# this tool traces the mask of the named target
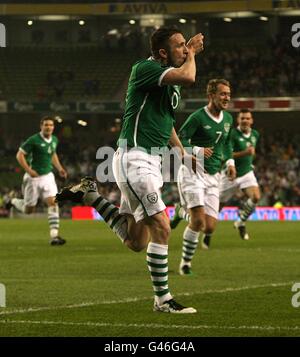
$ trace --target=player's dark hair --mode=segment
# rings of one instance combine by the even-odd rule
[[[251,113],[250,109],[246,108],[241,108],[243,109],[240,109],[239,113]]]
[[[45,116],[43,117],[42,117],[40,121],[40,125],[44,125],[42,124],[46,121],[50,121],[49,120],[53,122],[54,125],[55,123],[55,119],[53,117],[49,116]]]
[[[222,84],[229,87],[230,89],[230,82],[224,79],[212,79],[208,82],[207,87],[207,95],[214,94],[217,92],[218,86],[220,84]]]
[[[182,31],[177,28],[178,27],[172,26],[168,27],[164,26],[159,28],[152,33],[150,40],[150,45],[152,56],[156,59],[160,58],[159,51],[161,49],[163,49],[168,50],[169,48],[169,42],[168,42],[171,36],[177,33],[179,33],[183,35]]]

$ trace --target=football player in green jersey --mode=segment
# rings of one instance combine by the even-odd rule
[[[163,27],[158,29],[152,34],[150,43],[152,56],[133,65],[128,85],[122,128],[118,142],[119,148],[114,156],[113,163],[114,176],[121,191],[121,204],[119,209],[99,195],[95,181],[90,178],[83,178],[81,183],[70,188],[64,188],[61,193],[57,195],[57,201],[63,202],[69,199],[74,202],[80,201],[95,208],[128,248],[138,252],[147,247],[147,263],[151,278],[154,292],[154,311],[173,313],[195,313],[196,309],[189,307],[185,307],[175,301],[169,290],[168,283],[168,241],[170,233],[169,221],[165,211],[165,206],[161,198],[160,189],[163,183],[161,168],[161,158],[158,152],[162,149],[166,149],[169,144],[179,148],[180,157],[185,157],[186,153],[174,129],[174,111],[178,105],[180,97],[180,86],[195,83],[196,70],[195,57],[203,48],[203,34],[197,34],[186,43],[185,39],[181,31],[176,28]]]
[[[233,150],[233,157],[235,161],[237,177],[234,181],[229,181],[226,175],[222,174],[222,177],[220,189],[220,210],[225,204],[240,188],[246,196],[246,200],[242,205],[238,212],[239,219],[234,224],[235,228],[237,228],[242,239],[247,240],[249,239],[249,235],[246,230],[246,225],[245,223],[254,210],[260,199],[260,192],[256,177],[254,175],[252,162],[255,156],[255,150],[259,136],[258,132],[254,129],[252,129],[253,121],[253,117],[251,111],[247,109],[241,109],[238,115],[237,120],[238,127],[232,130],[231,139]]]
[[[67,178],[67,172],[62,166],[56,152],[58,141],[57,137],[53,133],[55,120],[49,116],[41,118],[40,127],[41,131],[27,139],[20,147],[16,157],[21,167],[25,170],[25,174],[23,180],[22,190],[24,195],[23,199],[14,198],[7,204],[8,208],[13,206],[18,210],[23,213],[29,214],[34,212],[37,203],[39,198],[43,199],[48,207],[48,219],[50,231],[50,245],[61,245],[65,243],[65,240],[59,236],[59,211],[57,203],[55,201],[55,197],[57,193],[57,188],[54,175],[52,171],[54,166],[58,170],[60,177]]]
[[[208,105],[191,114],[182,126],[179,132],[179,136],[184,147],[192,147],[193,153],[198,156],[200,152],[204,157],[204,167],[198,169],[196,173],[192,171],[184,165],[180,167],[177,180],[182,209],[180,211],[189,213],[189,222],[183,234],[183,246],[182,257],[179,268],[179,274],[184,275],[191,274],[191,262],[197,246],[199,236],[201,231],[204,233],[203,242],[204,247],[215,229],[218,217],[219,207],[219,187],[223,157],[226,157],[227,174],[230,180],[234,179],[236,175],[230,140],[230,132],[233,121],[232,117],[226,110],[229,104],[231,92],[230,91],[230,83],[223,79],[211,79],[207,86],[207,93],[209,101]],[[171,227],[174,228],[182,217],[175,217],[175,221],[171,222]]]

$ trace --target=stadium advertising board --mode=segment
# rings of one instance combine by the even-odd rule
[[[300,207],[284,207],[280,208],[268,207],[257,207],[254,213],[250,216],[249,220],[256,221],[300,221]],[[98,212],[94,208],[90,207],[84,207],[78,206],[72,208],[72,219],[76,220],[80,219],[97,220],[102,220],[102,219]],[[237,219],[237,207],[224,207],[222,211],[219,215],[219,220],[229,221],[233,221]],[[168,206],[166,211],[170,219],[173,217],[175,208],[172,206]]]

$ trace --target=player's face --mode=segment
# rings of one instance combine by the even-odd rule
[[[247,133],[251,127],[253,123],[253,121],[252,114],[249,112],[245,113],[239,113],[237,120],[238,124],[240,127],[242,131],[246,131]]]
[[[52,120],[48,120],[44,121],[41,125],[41,131],[43,135],[43,136],[48,137],[50,137],[52,134],[54,130],[54,124]]]
[[[182,34],[178,33],[172,35],[169,40],[169,48],[166,50],[167,54],[167,64],[170,66],[176,67],[177,68],[181,66],[185,61],[188,53],[188,50],[186,46],[186,42]]]
[[[215,92],[213,95],[212,93],[210,98],[213,103],[214,106],[218,111],[225,110],[227,109],[230,101],[231,94],[230,89],[228,86],[221,84],[219,84],[217,88],[216,94]]]

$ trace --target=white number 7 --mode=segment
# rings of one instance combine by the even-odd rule
[[[220,139],[222,135],[222,131],[216,131],[216,133],[218,136],[215,142],[216,145]]]

